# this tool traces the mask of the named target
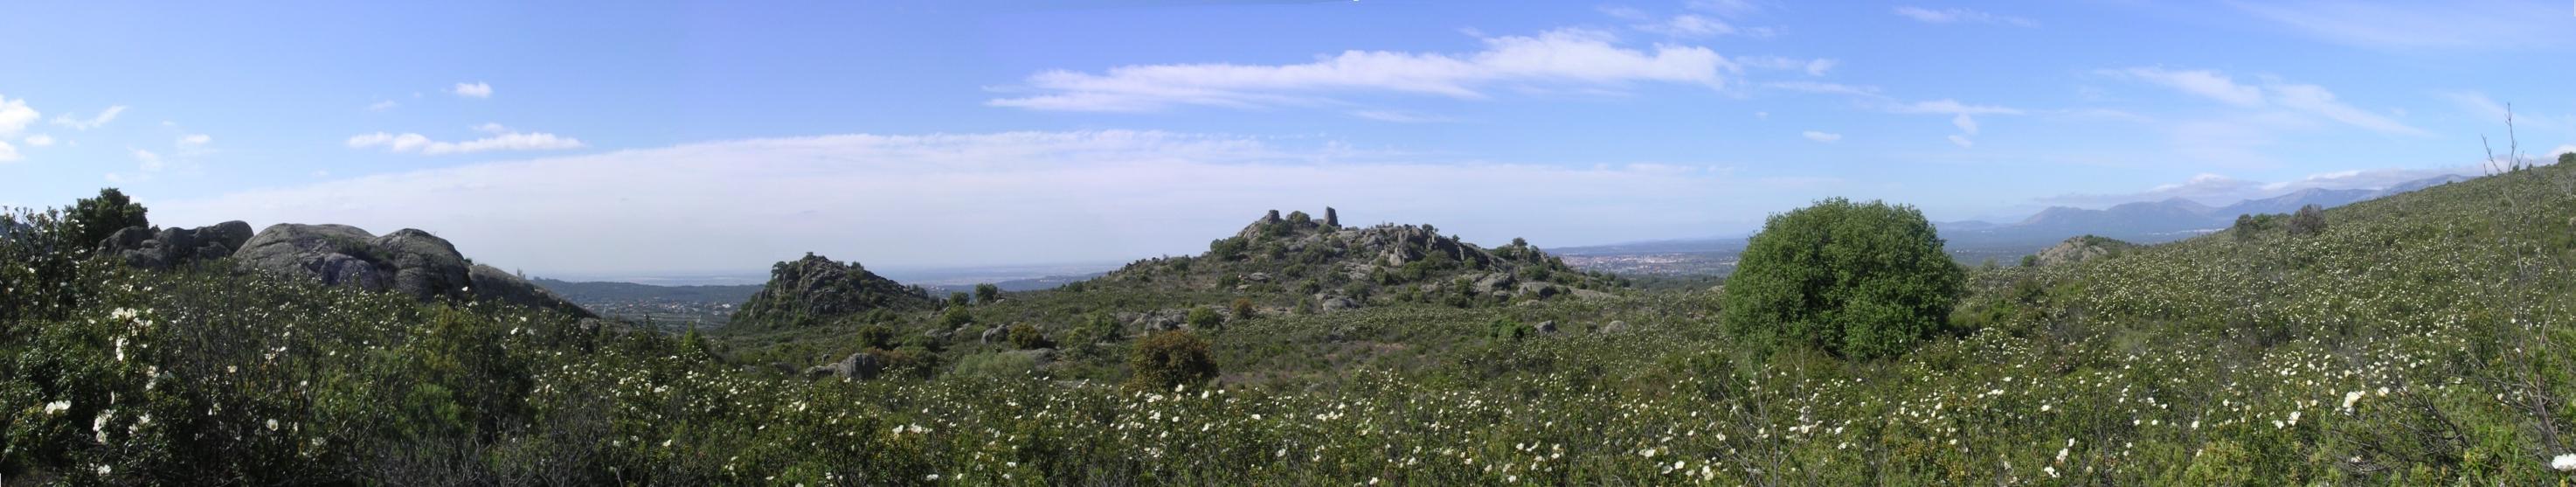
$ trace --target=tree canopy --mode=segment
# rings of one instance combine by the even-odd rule
[[[1931,224],[1913,207],[1873,201],[1865,204],[1834,198],[1769,218],[1763,230],[1751,239],[1737,269],[1725,286],[1723,313],[1728,330],[1741,337],[1803,343],[1846,357],[1864,358],[1894,356],[1911,348],[1916,341],[1945,329],[1947,315],[1964,285],[1965,271],[1948,256]]]

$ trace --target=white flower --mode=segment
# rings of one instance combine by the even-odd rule
[[[929,474],[925,476],[925,479],[929,481],[936,481],[940,479],[942,475],[933,473],[935,474]]]
[[[265,424],[266,428],[271,431],[277,431],[280,426],[278,421],[274,419],[268,419]]]
[[[43,410],[45,414],[58,414],[69,409],[72,404],[69,400],[46,403]]]
[[[2341,408],[2349,414],[2353,409],[2354,404],[2365,394],[2363,391],[2356,390],[2345,394]]]
[[[2576,454],[2562,454],[2554,457],[2551,463],[2551,468],[2563,472],[2576,472]]]

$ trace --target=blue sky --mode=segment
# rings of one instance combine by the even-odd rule
[[[2502,103],[2514,103],[2524,149],[2538,156],[2576,148],[2576,7],[2564,2],[1669,2],[1097,2],[820,2],[808,4],[493,2],[281,2],[253,6],[106,2],[18,2],[0,8],[0,206],[58,205],[113,185],[148,203],[158,224],[337,222],[384,232],[411,226],[439,233],[479,260],[538,273],[590,275],[745,271],[810,251],[884,267],[1115,261],[1198,251],[1267,210],[1338,208],[1353,222],[1425,223],[1488,244],[1520,236],[1545,246],[1744,234],[1769,214],[1833,195],[1916,204],[1937,220],[2018,218],[2040,208],[2186,197],[2217,204],[2309,187],[2370,187],[2447,172],[2477,172],[2481,135],[2502,136]]]

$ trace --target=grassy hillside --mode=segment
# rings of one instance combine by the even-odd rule
[[[2572,477],[2549,466],[2555,455],[2576,454],[2576,221],[2576,167],[2546,167],[2330,209],[2321,234],[2249,227],[2064,265],[1978,270],[1952,321],[1976,331],[1939,338],[1894,360],[1849,361],[1806,350],[1731,342],[1719,330],[1716,295],[1704,289],[1627,290],[1589,298],[1422,300],[1422,286],[1455,280],[1375,281],[1364,307],[1310,314],[1296,303],[1314,293],[1244,286],[1239,261],[1132,266],[1101,286],[1007,294],[995,303],[699,337],[633,331],[620,324],[483,304],[428,303],[239,274],[222,264],[166,272],[136,271],[12,239],[0,283],[12,290],[0,312],[0,402],[8,443],[0,467],[9,479],[79,483],[584,483],[880,485],[887,484],[1395,484],[1922,485],[2562,484]],[[1136,325],[1118,316],[1194,307],[1225,309],[1214,326],[1197,326],[1222,372],[1211,385],[1145,391],[1119,385]],[[919,351],[914,372],[869,380],[811,379],[788,371],[862,350],[857,331],[873,325],[899,330],[899,347]],[[980,330],[1014,323],[1039,328],[1054,346],[1038,353],[981,340]]]

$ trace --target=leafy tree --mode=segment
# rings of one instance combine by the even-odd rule
[[[1935,230],[1916,208],[1873,201],[1865,205],[1834,197],[1808,207],[1773,216],[1751,240],[1725,290],[1723,311],[1728,330],[1738,336],[1807,344],[1845,357],[1864,358],[1893,356],[1910,349],[1915,342],[1947,327],[1945,319],[1963,289],[1965,271],[1948,256]]]
[[[1017,349],[1028,350],[1050,348],[1054,348],[1054,343],[1046,339],[1042,331],[1033,326],[1025,324],[1018,324],[1010,327],[1008,331],[1008,339]]]
[[[2320,233],[2325,229],[2326,223],[2320,207],[2312,204],[2301,207],[2290,219],[2288,225],[2288,230],[2291,235],[2298,236],[2308,236]]]
[[[971,303],[970,296],[967,292],[958,291],[960,292],[952,292],[948,298],[948,304],[952,307],[966,306]]]
[[[1155,333],[1139,341],[1131,351],[1128,363],[1131,373],[1128,383],[1131,387],[1165,390],[1181,385],[1203,383],[1218,376],[1218,368],[1209,351],[1209,343],[1189,331],[1175,330]]]
[[[952,306],[945,311],[940,319],[940,323],[948,327],[954,328],[960,326],[973,322],[973,318],[969,312],[962,306]]]
[[[2572,152],[2563,153],[2558,156],[2557,161],[2558,164],[2563,166],[2576,167],[2576,151],[2570,151]]]
[[[982,304],[989,304],[997,302],[1000,298],[1000,289],[995,284],[985,283],[975,285],[974,294],[975,302]]]
[[[74,243],[84,246],[96,246],[117,231],[128,227],[148,226],[147,210],[143,205],[133,202],[116,188],[103,188],[97,197],[79,199],[68,216],[76,239]]]
[[[1223,318],[1218,312],[1211,308],[1202,306],[1193,308],[1187,315],[1185,319],[1188,324],[1198,329],[1213,329],[1222,324]]]

